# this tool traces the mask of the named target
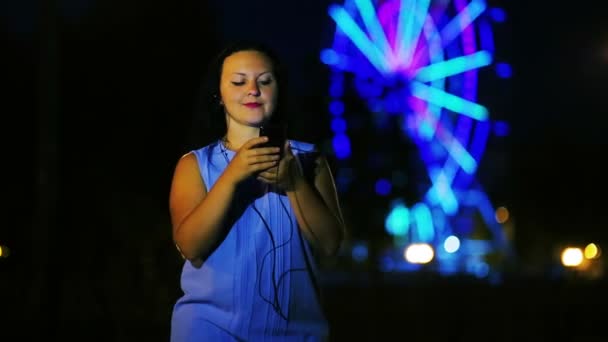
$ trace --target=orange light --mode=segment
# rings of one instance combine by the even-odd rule
[[[507,208],[503,206],[499,207],[498,207],[495,212],[495,218],[498,223],[505,223],[509,218],[510,214]]]

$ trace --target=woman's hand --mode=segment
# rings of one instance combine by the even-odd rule
[[[251,176],[270,169],[277,166],[280,158],[279,151],[281,150],[277,147],[255,147],[268,141],[268,137],[256,137],[243,144],[229,164],[225,171],[225,174],[231,177],[237,183],[239,183]]]
[[[293,187],[294,183],[301,175],[295,157],[290,148],[289,142],[286,142],[284,148],[284,154],[278,165],[270,168],[259,173],[257,179],[265,183],[275,185],[282,190],[287,191]]]

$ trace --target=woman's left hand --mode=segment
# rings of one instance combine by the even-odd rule
[[[293,186],[293,182],[299,177],[301,177],[295,156],[291,150],[289,142],[287,141],[284,147],[284,152],[279,164],[260,173],[257,178],[261,181],[265,183],[274,185],[285,191],[290,190]]]

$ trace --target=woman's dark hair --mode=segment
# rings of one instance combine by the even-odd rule
[[[277,84],[278,92],[277,104],[270,121],[274,123],[285,124],[286,120],[283,114],[285,111],[287,92],[287,84],[286,71],[274,50],[262,43],[251,41],[236,41],[223,48],[210,63],[200,88],[194,114],[193,130],[191,139],[191,144],[195,146],[201,146],[218,139],[226,133],[226,125],[224,108],[220,104],[220,83],[222,70],[225,59],[235,53],[242,51],[256,51],[265,55],[270,61]]]

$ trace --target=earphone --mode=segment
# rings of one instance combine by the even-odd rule
[[[293,268],[286,270],[277,277],[276,272],[276,251],[280,248],[285,246],[292,240],[294,231],[293,221],[285,204],[280,196],[278,199],[282,207],[290,222],[290,231],[289,238],[278,246],[269,224],[256,206],[254,201],[251,206],[259,217],[269,235],[272,247],[269,251],[264,254],[258,274],[258,278],[261,283],[261,276],[264,266],[268,257],[272,254],[273,262],[271,274],[273,293],[273,299],[266,298],[262,293],[262,286],[258,286],[258,295],[273,308],[276,313],[285,320],[289,321],[288,316],[281,307],[279,299],[279,291],[280,285],[284,277],[291,272],[301,271],[308,272],[312,282],[317,297],[320,297],[320,290],[311,265],[301,232],[297,231],[305,263],[307,268]],[[230,163],[226,148],[221,140],[218,143],[227,165]],[[266,193],[271,185],[267,184]],[[293,178],[289,173],[291,182],[293,183]],[[312,237],[317,238],[311,230]],[[297,206],[299,202],[296,195]],[[277,173],[281,170],[277,169]],[[308,229],[310,229],[306,223]]]

